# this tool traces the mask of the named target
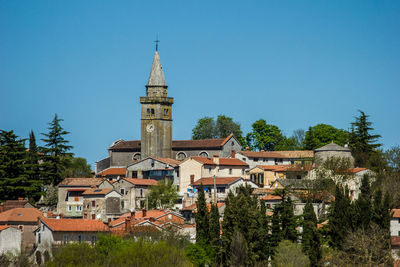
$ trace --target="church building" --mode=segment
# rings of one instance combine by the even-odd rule
[[[125,167],[139,160],[150,157],[167,158],[182,160],[188,157],[193,156],[212,157],[216,155],[220,157],[230,157],[233,152],[241,150],[240,143],[232,134],[225,138],[215,139],[193,140],[172,140],[173,119],[172,106],[175,100],[171,97],[168,97],[167,86],[164,75],[158,51],[156,51],[154,56],[149,78],[146,87],[146,96],[139,99],[141,106],[141,140],[126,141],[121,139],[114,142],[108,149],[108,157],[96,162],[96,174],[110,167]]]

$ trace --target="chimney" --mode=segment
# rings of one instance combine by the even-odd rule
[[[18,201],[20,201],[20,202],[24,200],[24,198],[20,197],[19,196]]]
[[[233,150],[231,152],[231,157],[234,158],[235,158],[236,152],[237,151]]]
[[[131,218],[134,219],[135,217],[135,209],[132,209],[130,213]]]
[[[131,218],[129,217],[128,216],[125,220],[125,230],[126,232],[130,231],[131,227]]]
[[[248,147],[246,147],[245,150],[248,151],[251,149]]]
[[[142,217],[145,218],[147,213],[145,208],[143,208],[142,211]]]
[[[215,154],[214,156],[213,154],[213,162],[217,165],[219,165],[219,156]]]
[[[194,175],[190,175],[190,184],[194,184],[194,180],[195,176]]]

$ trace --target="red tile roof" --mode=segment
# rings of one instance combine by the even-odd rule
[[[190,148],[194,149],[195,148],[218,148],[223,146],[232,136],[231,133],[228,137],[224,138],[213,139],[193,140],[172,140],[172,149],[175,150]],[[109,148],[111,150],[140,150],[141,146],[141,140],[125,141],[123,140],[118,142],[114,145]]]
[[[38,217],[43,216],[42,212],[35,208],[16,208],[0,213],[0,222],[37,222]]]
[[[135,185],[139,185],[150,186],[157,185],[157,181],[153,179],[146,179],[130,178],[123,178],[127,181]]]
[[[97,186],[101,184],[105,179],[103,178],[66,178],[58,185],[63,187],[68,186],[82,186],[86,187]]]
[[[214,159],[215,158],[208,157],[192,156],[191,158],[205,165],[217,165],[216,162],[219,162],[218,166],[240,166],[247,167],[250,166],[246,163],[238,159],[234,158],[217,158],[215,162]]]
[[[393,213],[393,218],[400,218],[400,209],[392,209]]]
[[[10,227],[11,226],[5,225],[0,225],[0,231],[4,230]]]
[[[105,176],[108,175],[113,175],[117,176],[117,175],[121,176],[125,176],[126,174],[126,168],[109,168],[107,169],[106,169],[98,173],[97,175]]]
[[[139,219],[139,222],[145,220],[152,218],[156,219],[171,213],[171,211],[169,210],[150,210],[146,211],[146,216],[143,216],[143,212],[139,210],[140,211],[136,211],[134,217],[134,221],[136,224]],[[118,225],[124,223],[126,218],[131,216],[130,212],[122,215],[117,219],[109,223],[110,227],[113,227]],[[175,213],[173,214],[176,216],[182,217],[182,216]]]
[[[176,167],[180,162],[180,161],[169,158],[154,157],[154,159],[155,159],[162,162],[166,164],[168,164],[174,167]]]
[[[275,195],[266,195],[261,199],[269,201],[270,200],[281,200],[282,198],[282,197]]]
[[[52,230],[58,232],[69,232],[73,231],[78,232],[106,232],[110,230],[102,221],[98,220],[76,219],[57,219],[41,218],[41,221],[46,225]]]
[[[256,165],[259,167],[267,171],[269,170],[272,171],[278,172],[303,171],[308,171],[312,169],[312,165],[299,166],[297,165]]]
[[[346,171],[347,172],[354,173],[354,174],[359,172],[362,171],[366,170],[366,168],[351,168]]]
[[[113,188],[92,188],[87,190],[81,195],[106,195],[112,191],[113,191]]]
[[[197,210],[197,204],[195,204],[197,203],[193,204],[182,209],[183,210],[190,210],[194,211]],[[226,204],[224,203],[217,203],[217,207],[219,208],[223,206],[224,205]],[[211,204],[209,203],[207,203],[207,207],[210,212],[211,209]]]
[[[214,160],[212,158],[208,157],[192,156],[191,159],[195,160],[203,164],[208,165],[217,165],[214,162]]]
[[[216,181],[216,185],[228,185],[240,179],[243,179],[240,177],[216,177],[215,180]],[[208,186],[209,185],[214,185],[214,178],[212,177],[206,177],[208,178],[203,178],[199,179],[192,184],[193,185],[198,186],[201,184]]]

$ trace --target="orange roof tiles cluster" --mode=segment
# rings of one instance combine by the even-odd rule
[[[218,158],[215,162],[213,158],[208,157],[192,156],[191,158],[205,165],[211,165],[230,166],[241,166],[246,167],[250,166],[246,163],[238,159],[234,158]],[[216,163],[217,161],[218,163],[218,164]]]
[[[282,198],[281,196],[273,195],[265,195],[262,199],[267,201],[274,200],[281,200]]]
[[[393,218],[400,218],[400,209],[392,209],[393,213]]]
[[[130,178],[125,178],[123,179],[135,185],[139,185],[150,186],[157,185],[157,181],[153,179],[146,179]]]
[[[38,218],[39,217],[43,215],[43,213],[37,209],[35,208],[16,208],[0,213],[0,222],[37,222]]]
[[[299,166],[297,165],[257,165],[257,167],[259,167],[267,171],[284,172],[288,172],[292,171],[296,172],[301,171],[308,171],[312,169],[312,165]]]
[[[77,219],[57,219],[41,218],[41,221],[46,225],[53,231],[64,232],[69,232],[73,231],[80,232],[106,232],[110,229],[103,222],[99,220]]]
[[[97,175],[105,176],[110,175],[121,176],[125,176],[126,174],[126,168],[119,168],[111,167],[113,168],[108,168],[98,173]]]
[[[176,167],[180,162],[180,161],[174,159],[168,158],[154,157],[154,159],[155,159],[166,164],[168,164],[172,166],[172,167]]]
[[[89,189],[85,191],[84,191],[82,195],[105,195],[111,192],[112,190],[113,192],[113,188],[93,188]]]
[[[4,230],[10,227],[11,226],[5,225],[0,225],[0,231]]]
[[[190,210],[194,211],[197,210],[197,204],[195,203],[193,204],[188,206],[182,209],[185,210]],[[217,207],[219,208],[223,206],[224,205],[226,204],[224,203],[217,203]],[[209,203],[207,203],[207,207],[210,212],[211,209],[211,204]]]
[[[58,185],[61,186],[81,186],[86,187],[97,186],[101,184],[105,179],[106,178],[66,178]]]
[[[240,177],[216,177],[215,180],[216,185],[228,185],[240,179],[243,179]],[[200,184],[207,185],[214,185],[214,178],[212,177],[208,177],[204,178],[201,178],[194,182],[192,185],[202,185]]]

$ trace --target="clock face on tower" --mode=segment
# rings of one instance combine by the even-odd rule
[[[146,127],[147,132],[151,133],[152,132],[154,131],[154,125],[152,124],[148,124]]]

